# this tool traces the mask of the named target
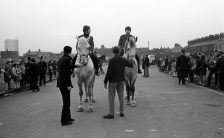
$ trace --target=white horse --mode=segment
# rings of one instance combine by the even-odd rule
[[[127,94],[127,104],[133,107],[136,106],[136,102],[134,97],[135,87],[135,83],[137,79],[138,65],[138,64],[135,57],[136,51],[136,45],[137,37],[136,39],[133,37],[129,37],[125,44],[125,48],[124,55],[126,59],[130,62],[134,63],[134,66],[132,67],[125,67],[125,83]]]
[[[85,89],[86,95],[88,98],[89,105],[88,108],[88,112],[93,112],[93,105],[92,101],[93,95],[93,90],[95,78],[95,72],[93,63],[89,55],[88,56],[89,50],[90,45],[89,47],[88,39],[87,39],[83,37],[77,39],[78,41],[78,51],[77,59],[75,63],[75,65],[79,65],[80,66],[79,68],[75,68],[74,72],[76,77],[77,77],[77,82],[79,89],[80,103],[78,108],[78,112],[83,112],[84,108],[83,107],[83,103],[82,99],[83,93],[83,87],[82,89],[83,83]]]

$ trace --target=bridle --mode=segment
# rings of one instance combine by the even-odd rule
[[[86,58],[88,64],[89,60],[88,56],[90,55],[87,54],[81,54],[83,55],[78,55],[80,56],[79,61],[82,65],[83,64],[82,61],[82,57]]]

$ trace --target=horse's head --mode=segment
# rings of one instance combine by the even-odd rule
[[[86,66],[88,63],[89,59],[88,54],[81,54],[83,55],[78,55],[80,56],[79,59],[80,64],[83,64],[81,65]]]
[[[81,55],[85,54],[86,56],[89,52],[89,50],[90,46],[88,42],[88,41],[89,40],[84,37],[80,37],[82,38],[77,38],[78,44],[78,51],[77,52]]]
[[[128,37],[125,43],[125,54],[126,52],[126,51],[130,50],[128,49],[136,48],[137,36],[136,38],[132,36],[133,37]]]

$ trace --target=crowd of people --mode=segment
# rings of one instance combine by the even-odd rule
[[[47,84],[46,83],[46,76],[48,73],[50,82],[52,79],[52,75],[55,75],[56,77],[56,61],[53,61],[52,59],[48,62],[44,61],[42,55],[38,63],[34,58],[29,57],[26,59],[23,58],[20,62],[8,61],[6,62],[4,74],[5,90],[6,91],[12,90],[16,90],[20,88],[23,88],[28,87],[32,90],[37,92],[40,90],[39,87],[39,86]],[[38,83],[39,81],[39,85]]]
[[[158,66],[161,72],[174,75],[172,76],[174,77],[178,77],[179,79],[179,83],[185,84],[185,80],[189,80],[189,83],[194,83],[197,77],[198,83],[199,84],[207,87],[211,87],[210,86],[213,74],[215,78],[215,80],[214,87],[221,90],[224,90],[224,53],[221,51],[215,51],[207,56],[203,53],[195,53],[197,52],[191,53],[187,53],[186,54],[184,50],[182,50],[182,55],[177,57],[172,56],[170,59],[167,55],[164,59],[160,58],[158,62]]]

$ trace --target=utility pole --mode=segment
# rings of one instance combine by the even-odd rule
[[[149,44],[150,42],[148,40],[148,50],[150,50]]]

